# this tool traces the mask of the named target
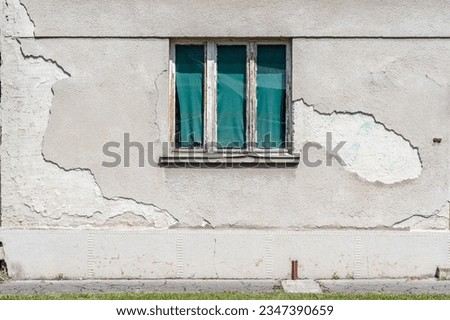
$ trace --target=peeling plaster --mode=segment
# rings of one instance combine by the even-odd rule
[[[2,192],[4,213],[3,227],[38,227],[42,225],[46,227],[101,227],[105,225],[112,227],[135,226],[132,222],[122,223],[124,218],[139,217],[140,224],[150,228],[167,228],[179,222],[170,213],[152,204],[143,203],[132,199],[118,197],[108,198],[104,196],[90,169],[82,168],[66,169],[45,158],[41,150],[53,99],[53,84],[72,76],[58,62],[50,58],[25,53],[18,39],[6,36],[2,41],[2,51],[6,52],[7,62],[2,69],[8,76],[3,94],[6,98],[2,102],[2,111],[8,111],[1,121],[6,132],[2,151],[9,155],[2,164],[3,178],[2,185],[6,180],[10,188]],[[6,20],[3,24],[14,30],[26,30],[18,35],[29,35],[29,24],[35,26],[22,4],[16,1],[8,1],[3,4],[9,9],[19,13],[20,19]],[[26,24],[27,28],[16,27],[17,24]],[[12,112],[15,108],[19,112]],[[22,94],[25,89],[27,94]]]
[[[392,184],[418,178],[422,170],[422,162],[418,148],[413,145],[410,140],[394,130],[387,127],[376,119],[375,116],[361,111],[356,112],[338,111],[327,113],[320,112],[312,105],[306,103],[301,99],[294,102],[295,119],[301,122],[300,129],[295,132],[295,144],[299,151],[306,142],[315,142],[325,146],[326,133],[331,131],[334,145],[341,141],[346,141],[339,154],[346,164],[343,168],[370,182],[380,182],[386,184]]]
[[[133,213],[134,212],[125,212],[125,213],[108,218],[104,225],[110,227],[124,226],[136,228],[153,228],[156,226],[150,222],[145,216]]]
[[[34,37],[34,32],[35,26],[33,21],[32,21],[24,4],[17,0],[2,0],[2,11],[3,13],[1,18],[2,20],[2,34],[9,37]]]
[[[27,14],[29,21],[33,26],[33,36],[35,36],[35,31],[34,33],[35,25],[35,24],[28,11],[27,7],[21,2],[20,1],[20,5],[25,9],[25,13]]]

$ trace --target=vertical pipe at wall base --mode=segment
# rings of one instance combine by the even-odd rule
[[[292,262],[291,260],[291,279],[293,280],[297,280],[298,278],[298,262],[297,260],[293,260]]]

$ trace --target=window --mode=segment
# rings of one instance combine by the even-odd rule
[[[182,154],[182,152],[226,155],[238,153],[243,154],[271,154],[287,155],[292,152],[290,91],[291,55],[290,44],[286,41],[243,41],[239,40],[215,41],[174,41],[171,45],[170,74],[171,82],[171,138],[174,153]]]

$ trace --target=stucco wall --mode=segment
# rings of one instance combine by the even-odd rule
[[[247,37],[270,37],[329,36],[416,37],[439,36],[444,37],[450,35],[450,14],[447,1],[443,0],[415,1],[367,0],[286,0],[282,2],[266,0],[251,1],[229,0],[191,0],[187,1],[167,0],[115,0],[107,5],[100,2],[79,0],[50,0],[44,1],[22,0],[36,25],[36,36],[100,36],[193,37],[218,36]]]
[[[58,1],[4,0],[1,43],[2,63],[1,228],[6,229],[135,229],[202,228],[222,230],[237,229],[318,230],[376,229],[389,230],[448,230],[450,209],[450,84],[450,7],[446,1],[431,1],[412,4],[408,1],[299,1],[274,2],[210,1],[208,7],[201,1],[113,1],[108,5],[84,1]],[[132,151],[131,167],[105,168],[102,147],[108,141],[123,142],[123,134],[128,132],[133,141],[154,143],[154,162],[161,156],[161,143],[169,141],[169,91],[168,66],[170,37],[292,37],[294,150],[299,153],[306,142],[325,144],[326,132],[332,132],[334,142],[347,141],[340,152],[347,165],[308,167],[303,162],[295,169],[170,169],[148,165],[139,169],[137,153]],[[324,159],[323,151],[310,157]]]

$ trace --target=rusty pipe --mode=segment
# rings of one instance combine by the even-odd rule
[[[296,260],[292,260],[291,263],[291,279],[293,280],[297,280],[298,278],[298,261]]]

